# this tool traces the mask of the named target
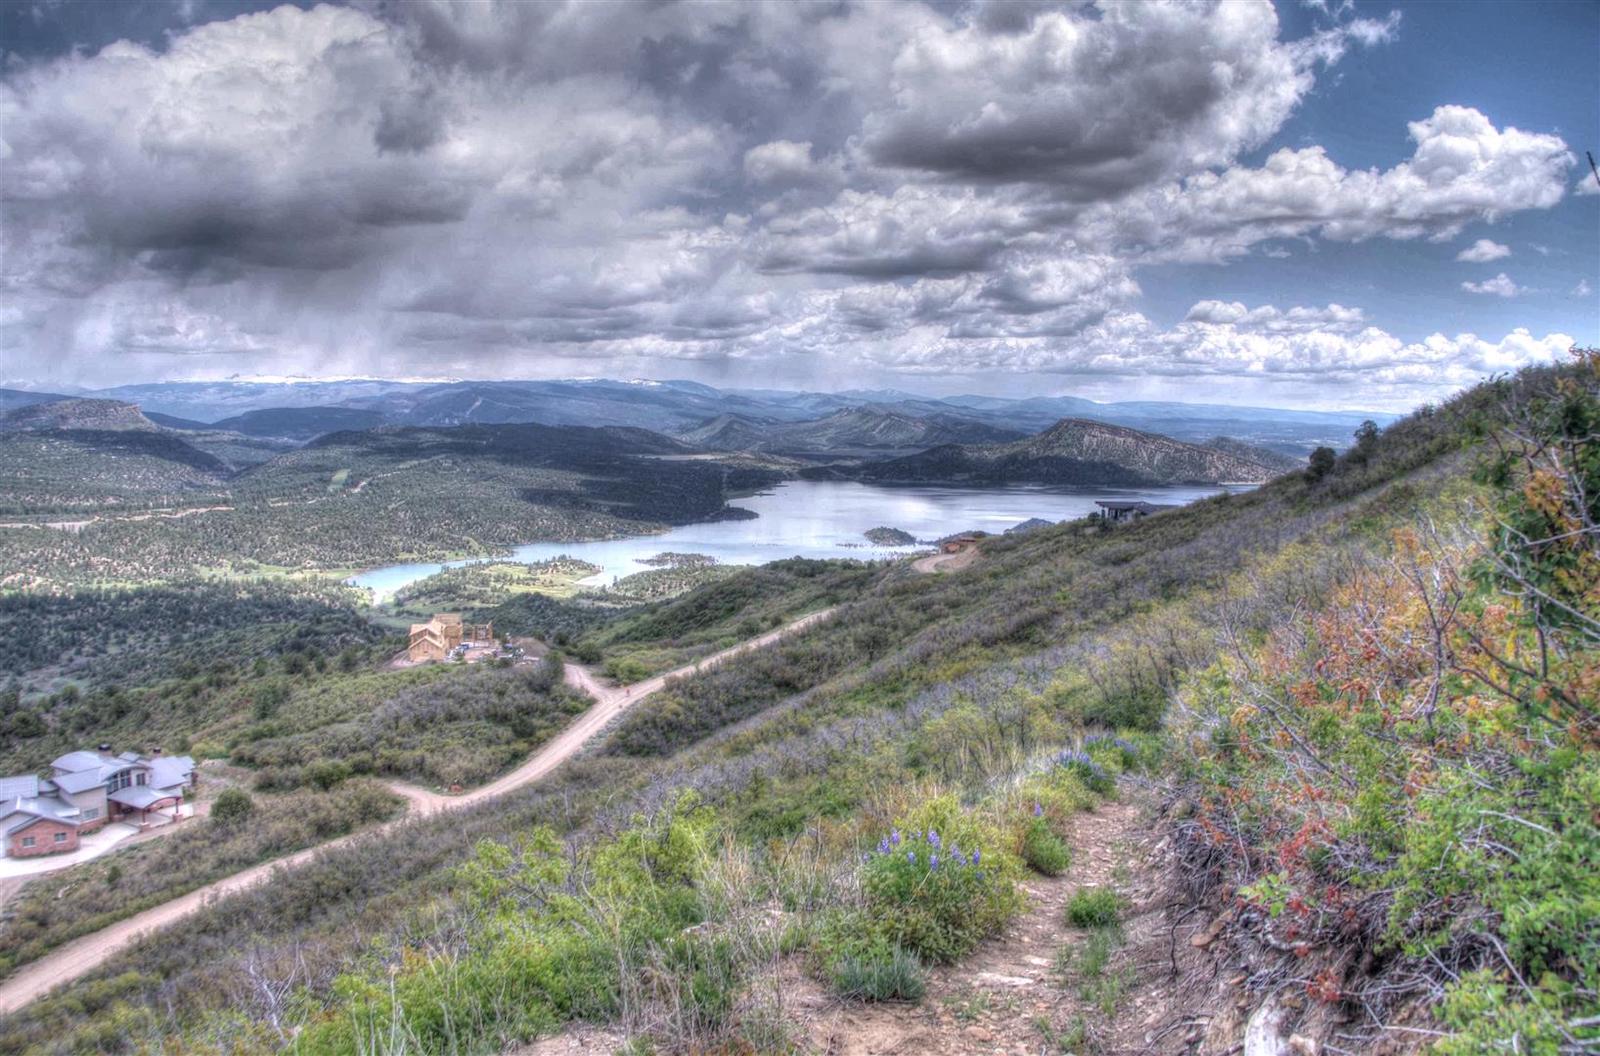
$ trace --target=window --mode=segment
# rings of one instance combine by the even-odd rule
[[[81,813],[84,820],[93,820],[100,816],[100,808],[84,808]]]
[[[22,839],[22,846],[25,848],[30,848],[35,846],[35,837],[27,836]]]
[[[131,782],[131,776],[130,772],[125,770],[114,774],[107,785],[107,792],[114,792],[122,789],[128,787]]]
[[[67,833],[57,831],[59,832],[54,833],[54,841],[57,843],[62,843],[66,841],[67,837]]]

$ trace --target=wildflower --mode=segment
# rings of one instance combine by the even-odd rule
[[[971,858],[972,864],[975,866],[979,864],[981,860],[981,850],[975,849],[972,853]]]
[[[916,860],[916,856],[915,851],[908,851],[906,855],[907,861],[914,864]]]
[[[866,863],[870,861],[870,854],[863,853],[861,857],[862,862]]]
[[[937,869],[940,861],[939,857],[937,853],[930,853],[930,868]]]
[[[1042,804],[1036,802],[1034,806],[1033,813],[1034,817],[1042,816],[1043,812]]]
[[[897,828],[891,832],[890,841],[892,845],[898,846],[901,841],[901,836]]]
[[[882,854],[887,854],[890,848],[889,841],[885,839],[880,841],[878,848],[878,852]]]
[[[930,829],[928,835],[928,842],[936,849],[941,846],[940,838],[935,830]]]

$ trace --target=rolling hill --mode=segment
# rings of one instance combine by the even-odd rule
[[[1284,457],[1271,452],[1253,453],[1249,445],[1226,440],[1221,447],[1192,444],[1161,435],[1084,419],[1068,418],[1031,437],[1004,444],[946,445],[905,457],[869,463],[850,469],[830,470],[868,481],[940,483],[1029,483],[1036,484],[1129,486],[1193,483],[1259,482],[1285,471]]]
[[[1019,439],[1024,434],[953,414],[913,415],[887,405],[873,405],[845,408],[811,421],[789,422],[725,414],[679,434],[679,438],[705,448],[793,455],[821,455],[832,456],[906,454],[940,445],[998,443]]]
[[[1367,417],[1382,425],[1394,420],[1393,415],[1354,411],[1317,411],[1153,401],[1097,402],[1073,396],[1002,397],[985,395],[927,396],[897,390],[791,391],[772,389],[721,389],[691,381],[580,379],[533,381],[431,381],[360,379],[281,379],[159,383],[121,386],[85,394],[136,403],[145,411],[195,423],[237,419],[253,411],[334,407],[372,412],[384,421],[415,425],[539,423],[549,425],[633,425],[676,435],[695,430],[724,415],[774,422],[816,421],[852,409],[873,407],[914,418],[954,417],[1018,434],[1034,433],[1068,417],[1107,422],[1200,444],[1220,434],[1301,457],[1320,444],[1343,449],[1357,426]],[[55,394],[0,389],[0,408],[63,398]],[[182,428],[178,421],[160,423]]]

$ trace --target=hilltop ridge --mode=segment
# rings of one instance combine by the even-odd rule
[[[1274,452],[1257,450],[1239,441],[1192,444],[1163,435],[1081,418],[1066,418],[1033,436],[1003,444],[943,445],[914,455],[871,463],[841,473],[865,480],[887,482],[1002,483],[1129,486],[1193,483],[1261,482],[1277,475],[1295,463]]]

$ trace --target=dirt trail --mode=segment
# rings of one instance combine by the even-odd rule
[[[598,680],[589,668],[569,662],[565,666],[566,684],[589,695],[597,703],[517,768],[490,783],[460,795],[444,795],[402,782],[390,782],[389,788],[408,799],[415,810],[424,813],[461,808],[500,795],[541,778],[574,755],[590,739],[627,708],[663,689],[671,680],[714,667],[734,657],[765,646],[807,628],[833,614],[834,607],[807,615],[782,627],[679,668],[626,687],[610,686]]]
[[[1169,1049],[1149,1041],[1163,1016],[1167,933],[1143,845],[1152,832],[1142,800],[1111,802],[1076,817],[1068,841],[1075,857],[1065,874],[1051,879],[1030,873],[1023,885],[1027,908],[1000,934],[957,964],[929,971],[926,996],[918,1003],[844,1001],[812,977],[798,955],[784,960],[779,983],[784,1016],[801,1053],[831,1056],[1032,1056],[1053,1052],[1094,1052],[1104,1056],[1145,1056]],[[1085,994],[1083,982],[1071,968],[1088,935],[1064,922],[1065,906],[1077,888],[1114,886],[1132,905],[1124,920],[1124,940],[1099,977],[1125,979],[1124,990],[1109,1015],[1099,1004],[1100,993]],[[616,1028],[580,1024],[508,1052],[506,1056],[609,1056],[627,1041]],[[1084,1035],[1071,1033],[1081,1020]]]
[[[391,831],[417,816],[464,809],[538,780],[577,754],[584,744],[623,711],[659,691],[672,679],[689,675],[808,628],[832,615],[834,607],[815,612],[743,643],[629,687],[611,687],[599,682],[587,668],[569,663],[566,667],[566,681],[594,698],[596,703],[521,765],[491,783],[461,795],[444,795],[402,782],[390,782],[389,787],[408,801],[408,811],[399,819],[345,836],[244,870],[66,944],[21,968],[0,983],[0,1014],[10,1014],[54,988],[89,973],[113,955],[149,934],[203,909],[208,904],[247,889],[273,876],[279,869],[291,869],[324,852],[373,835]]]
[[[1094,1009],[1086,1008],[1077,988],[1059,970],[1063,948],[1069,952],[1086,937],[1063,922],[1065,906],[1072,893],[1080,887],[1112,885],[1125,892],[1131,875],[1125,872],[1132,847],[1143,829],[1143,810],[1131,802],[1115,802],[1076,817],[1069,840],[1074,859],[1066,873],[1052,879],[1030,874],[1023,886],[1028,908],[999,935],[959,963],[929,972],[927,994],[919,1004],[844,1002],[797,968],[785,991],[791,1017],[798,1021],[806,1050],[836,1056],[973,1056],[1010,1053],[1025,1054],[1066,1050],[1051,1045],[1041,1025],[1060,1035],[1081,1015],[1092,1020]],[[1131,1052],[1102,1035],[1098,1052]]]
[[[959,571],[970,566],[978,558],[978,548],[969,546],[953,553],[940,553],[917,559],[912,562],[912,568],[919,573],[926,574]]]

